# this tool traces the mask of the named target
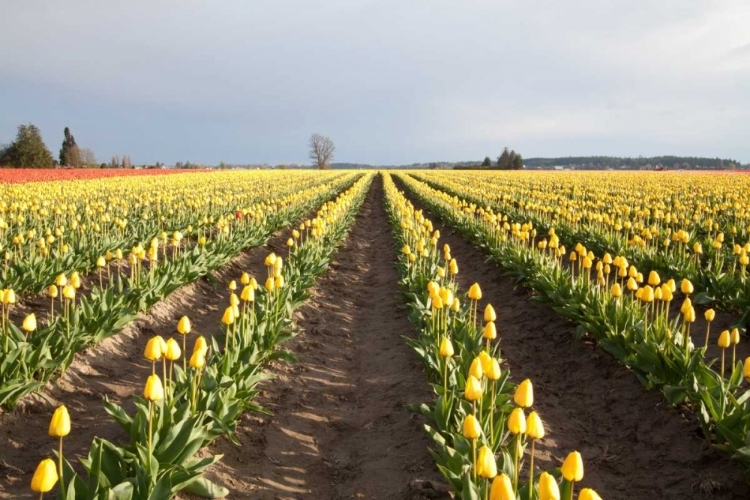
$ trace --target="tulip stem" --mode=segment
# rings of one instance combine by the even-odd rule
[[[531,443],[530,461],[529,474],[529,500],[532,500],[534,488],[533,486],[534,474],[534,466],[535,448],[535,444],[536,440],[532,438]]]
[[[477,458],[476,443],[476,439],[472,439],[472,445],[473,465],[472,469],[473,473],[473,477],[475,483],[476,482],[477,476]]]
[[[571,485],[570,490],[569,500],[573,500],[574,493],[575,483],[574,481],[571,481]]]
[[[722,378],[724,376],[725,368],[725,353],[726,349],[722,348],[721,368],[721,374]]]
[[[709,340],[710,326],[710,321],[707,326],[706,336],[705,340],[704,349],[707,349],[708,347]]]
[[[187,333],[186,333],[182,335],[183,341],[183,347],[182,351],[183,355],[183,371],[186,372],[187,353],[186,346],[186,337]]]
[[[519,467],[520,459],[520,452],[522,451],[521,446],[521,433],[516,434],[516,444],[514,452],[514,478],[513,487],[516,492],[518,488]]]
[[[63,469],[63,438],[61,435],[59,438],[58,458],[59,464],[59,476],[61,492],[62,494],[62,498],[66,498],[65,491],[65,487]]]
[[[148,431],[148,443],[149,459],[148,457],[149,463],[149,468],[151,467],[152,457],[152,443],[153,423],[152,425],[153,417],[153,402],[149,399],[149,408]]]

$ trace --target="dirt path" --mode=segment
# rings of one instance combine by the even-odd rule
[[[271,250],[285,256],[286,248],[284,244],[289,235],[286,229],[274,234],[265,245],[245,251],[213,274],[219,284],[214,286],[206,278],[182,287],[141,315],[120,333],[103,341],[94,348],[78,353],[72,365],[61,379],[47,386],[44,396],[33,395],[24,400],[17,411],[3,415],[0,421],[0,498],[32,498],[29,488],[32,474],[38,462],[51,454],[56,443],[46,435],[50,418],[57,404],[65,404],[71,413],[72,432],[65,440],[66,456],[85,456],[94,437],[99,436],[115,442],[125,436],[120,428],[105,412],[102,401],[104,397],[123,405],[131,414],[133,409],[131,396],[136,392],[140,392],[150,371],[150,364],[142,355],[147,340],[158,333],[165,338],[179,337],[174,330],[180,317],[187,314],[193,325],[193,332],[187,337],[188,351],[192,352],[192,345],[198,335],[209,335],[218,329],[221,317],[229,300],[225,284],[232,279],[238,280],[243,271],[256,276],[263,276],[266,271],[263,260]]]
[[[448,243],[459,264],[459,282],[465,291],[473,282],[479,282],[483,292],[482,309],[488,301],[496,309],[503,357],[507,359],[514,381],[531,378],[535,389],[535,404],[548,430],[548,436],[538,448],[537,462],[541,467],[549,468],[559,465],[569,451],[576,449],[582,453],[586,469],[584,484],[594,488],[607,500],[646,498],[673,499],[737,499],[750,497],[750,487],[743,481],[741,467],[725,454],[711,448],[703,438],[692,413],[669,408],[660,392],[646,390],[634,375],[593,344],[574,339],[575,327],[546,306],[533,301],[526,289],[515,289],[512,278],[505,276],[500,268],[486,262],[487,255],[425,210],[441,234],[441,243]]]
[[[278,499],[407,499],[440,498],[441,479],[427,450],[430,443],[418,418],[407,410],[404,405],[429,399],[431,392],[416,356],[400,337],[415,333],[398,299],[398,274],[392,264],[396,252],[383,205],[382,181],[379,177],[373,184],[344,247],[340,250],[328,271],[316,284],[313,298],[297,312],[296,320],[304,332],[285,345],[300,358],[296,365],[277,364],[270,370],[277,378],[264,384],[264,396],[258,401],[274,412],[273,418],[246,414],[238,430],[239,448],[222,439],[211,452],[225,454],[224,459],[209,475],[234,491],[229,498]]]

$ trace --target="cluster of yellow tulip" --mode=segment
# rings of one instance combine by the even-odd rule
[[[729,375],[725,377],[725,350],[740,342],[740,330],[726,330],[719,335],[718,344],[722,351],[721,371],[712,368],[712,360],[705,359],[710,337],[710,327],[716,313],[712,308],[703,312],[707,325],[704,345],[698,350],[691,341],[690,330],[697,316],[692,300],[697,297],[692,279],[662,279],[658,271],[640,272],[625,254],[617,254],[614,258],[606,251],[601,258],[578,241],[568,255],[555,227],[549,227],[545,236],[538,237],[534,222],[514,222],[511,215],[502,215],[435,188],[408,175],[399,175],[408,190],[470,239],[486,248],[494,260],[510,271],[558,311],[572,321],[583,325],[588,333],[599,340],[605,349],[638,373],[642,380],[661,388],[671,403],[694,402],[707,435],[714,437],[719,444],[737,452],[737,457],[750,463],[750,455],[742,452],[750,426],[746,425],[748,409],[737,401],[745,400],[742,376],[750,382],[750,360],[740,363],[733,359]],[[680,292],[683,296],[680,317],[670,318],[670,305]]]
[[[402,244],[402,272],[409,286],[419,295],[426,293],[427,305],[422,309],[421,342],[414,342],[427,367],[440,372],[442,386],[434,411],[425,411],[442,431],[435,439],[439,448],[453,447],[450,452],[436,454],[439,466],[459,494],[470,495],[465,489],[472,488],[474,494],[493,500],[514,500],[518,497],[545,500],[559,500],[561,496],[560,483],[552,474],[545,472],[537,476],[534,466],[536,441],[545,437],[545,428],[537,411],[533,410],[534,402],[533,386],[530,380],[524,380],[515,389],[512,400],[516,405],[498,404],[498,396],[507,391],[508,370],[503,370],[498,342],[497,315],[492,305],[486,303],[480,323],[479,304],[483,297],[480,285],[475,282],[466,293],[467,304],[461,305],[456,280],[458,265],[447,244],[442,246],[442,256],[438,250],[440,232],[434,230],[432,223],[397,190],[389,175],[385,173],[384,180],[387,201],[397,238]],[[575,484],[583,479],[583,463],[579,452],[572,452],[562,464],[563,491],[567,493],[566,499],[573,499]],[[531,447],[528,484],[523,485],[519,479],[522,458],[528,443]],[[450,458],[462,449],[460,437],[470,443],[468,469]],[[584,489],[578,494],[578,499],[593,500],[600,498],[594,490]],[[512,463],[502,463],[504,472],[498,473],[498,457],[512,456]],[[456,390],[460,390],[467,405],[456,399]],[[467,483],[461,480],[461,474],[469,474],[471,481]]]

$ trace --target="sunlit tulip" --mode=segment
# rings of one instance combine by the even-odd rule
[[[476,301],[481,300],[482,296],[482,292],[480,287],[478,283],[474,283],[469,289],[468,293],[467,295],[469,299]]]
[[[526,433],[526,420],[524,410],[520,407],[516,407],[510,414],[508,418],[508,429],[512,434],[517,435]]]
[[[32,492],[43,494],[51,491],[57,482],[59,477],[55,464],[52,460],[48,458],[41,461],[38,465],[32,478],[31,485]]]
[[[469,371],[469,375],[477,379],[477,380],[481,380],[483,376],[483,369],[481,359],[480,357],[475,357],[471,363]]]
[[[181,350],[179,345],[172,337],[166,343],[167,348],[164,355],[166,359],[170,361],[174,361],[180,358],[181,354]]]
[[[516,496],[510,478],[504,473],[495,477],[492,483],[489,500],[516,500]]]
[[[158,375],[150,375],[147,380],[144,390],[143,394],[144,398],[150,401],[158,401],[164,399],[164,391],[163,386],[161,380]]]
[[[472,414],[468,414],[464,419],[462,433],[465,438],[470,439],[476,439],[481,436],[481,427],[477,419]]]
[[[25,317],[22,323],[22,328],[25,332],[30,333],[37,329],[37,323],[35,314],[31,313]]]
[[[494,340],[497,336],[497,332],[495,323],[491,321],[486,323],[483,329],[482,334],[483,338],[489,340]]]
[[[479,452],[479,457],[477,463],[477,472],[480,477],[487,479],[493,479],[497,474],[497,466],[494,454],[488,446],[482,446]]]
[[[492,322],[496,321],[497,317],[494,309],[491,304],[487,304],[484,311],[484,321],[487,322]]]
[[[440,348],[440,356],[445,357],[452,357],[454,354],[454,349],[452,343],[450,339],[446,337],[441,341]]]
[[[542,472],[539,478],[538,487],[538,491],[539,495],[538,500],[560,500],[560,493],[557,481],[552,475],[546,472]]]
[[[584,490],[583,488],[579,494],[578,499],[579,500],[602,500],[600,496],[592,489],[588,488],[584,488]]]
[[[579,482],[583,479],[584,473],[584,468],[582,458],[578,451],[570,452],[563,463],[561,471],[563,476],[567,481],[574,482]]]
[[[532,382],[528,379],[526,379],[518,385],[514,394],[514,401],[517,405],[521,407],[526,408],[533,406],[534,399],[533,394],[533,387]]]
[[[683,279],[681,283],[680,290],[681,288],[682,293],[688,295],[693,293],[694,289],[694,288],[690,280],[686,279]]]
[[[465,393],[464,392],[465,398],[469,401],[475,401],[482,397],[482,388],[480,383],[478,379],[470,374],[466,382]]]

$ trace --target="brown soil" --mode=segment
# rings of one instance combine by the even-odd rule
[[[480,308],[491,302],[498,315],[498,329],[503,355],[509,366],[514,381],[530,378],[534,384],[536,409],[544,421],[549,434],[537,448],[536,462],[543,470],[559,466],[569,451],[581,451],[586,469],[583,485],[594,488],[607,500],[644,498],[677,499],[737,499],[750,497],[750,488],[744,479],[742,467],[727,455],[712,448],[703,437],[693,414],[689,411],[668,407],[660,391],[649,391],[638,381],[635,375],[591,342],[575,339],[575,327],[546,306],[532,300],[528,290],[516,288],[512,279],[499,268],[486,262],[486,253],[440,222],[437,217],[425,210],[437,229],[441,230],[441,243],[448,243],[459,264],[459,282],[464,291],[474,282],[479,282],[483,292]]]
[[[277,363],[269,370],[276,378],[263,384],[264,393],[258,401],[273,412],[273,417],[245,415],[238,429],[239,448],[222,439],[213,446],[212,453],[224,453],[224,458],[208,476],[234,491],[229,498],[278,499],[402,499],[447,498],[446,489],[427,450],[430,443],[421,426],[421,420],[405,408],[406,404],[428,400],[432,394],[417,357],[400,336],[415,333],[398,300],[398,274],[393,265],[395,252],[383,203],[382,181],[379,177],[374,183],[349,236],[325,275],[317,281],[311,300],[296,313],[296,321],[303,331],[285,346],[297,355],[299,364]]]

